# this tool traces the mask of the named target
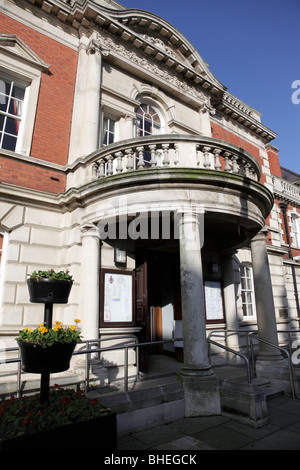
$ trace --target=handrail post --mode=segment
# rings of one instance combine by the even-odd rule
[[[297,399],[296,398],[294,384],[294,379],[292,367],[291,358],[289,351],[286,350],[286,349],[276,345],[268,341],[258,337],[256,338],[254,338],[258,341],[262,342],[282,351],[287,355],[289,371],[290,381],[292,396],[293,400]],[[249,336],[252,338],[254,335],[254,333],[249,333]],[[258,334],[256,333],[255,333],[256,335]]]
[[[125,391],[128,391],[128,347],[124,347],[124,387]]]
[[[89,389],[89,360],[90,354],[86,354],[85,367],[85,387],[87,393]],[[87,349],[90,350],[90,344],[91,343],[87,342]]]
[[[18,361],[17,370],[17,398],[20,398],[21,394],[21,360]],[[18,356],[20,359],[20,353],[19,351]]]

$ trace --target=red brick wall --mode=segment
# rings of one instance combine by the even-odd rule
[[[261,168],[264,161],[260,155],[259,148],[252,144],[244,140],[240,137],[234,134],[220,126],[215,123],[211,122],[211,126],[212,136],[214,138],[220,139],[235,145],[249,152],[258,162]],[[265,176],[266,175],[262,174],[260,182],[263,184],[265,181]]]
[[[30,156],[40,159],[63,165],[67,163],[69,146],[72,111],[77,63],[77,52],[34,30],[0,13],[0,30],[2,34],[15,34],[21,39],[43,60],[50,65],[49,73],[43,73],[42,77]],[[6,182],[36,189],[41,189],[51,192],[58,192],[64,189],[65,177],[60,173],[58,182],[52,179],[54,172],[57,176],[55,171],[45,169],[37,166],[1,158],[1,165],[0,180]]]
[[[279,160],[278,153],[274,148],[270,147],[271,148],[267,148],[267,152],[269,161],[270,169],[271,174],[281,177],[282,175]]]
[[[49,169],[33,164],[29,164],[25,162],[19,162],[14,159],[9,158],[0,154],[0,181],[3,182],[13,184],[19,186],[42,191],[53,193],[63,192],[65,190],[66,178],[64,172]]]

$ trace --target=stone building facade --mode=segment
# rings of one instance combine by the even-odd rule
[[[278,330],[298,329],[299,308],[300,244],[299,176],[281,168],[276,147],[272,144],[277,134],[262,123],[260,113],[237,98],[212,74],[207,64],[180,31],[156,15],[136,9],[127,9],[115,1],[3,0],[0,9],[0,86],[1,146],[0,221],[2,249],[0,285],[1,303],[1,345],[12,346],[19,328],[38,325],[43,317],[43,305],[30,303],[26,284],[27,274],[38,269],[68,269],[75,279],[68,305],[55,305],[54,317],[67,324],[80,317],[84,339],[111,339],[111,344],[136,338],[140,341],[169,340],[183,336],[183,341],[162,345],[155,353],[170,355],[183,362],[181,375],[185,386],[187,414],[219,411],[217,381],[208,359],[206,337],[212,331],[233,331],[226,339],[228,346],[238,349],[245,346],[245,332],[256,329],[262,337],[276,345],[281,340]],[[259,359],[263,365],[282,361],[277,349],[260,344]],[[123,362],[119,353],[112,352],[102,357],[102,365],[121,374]],[[140,352],[140,369],[147,371],[148,353]],[[130,356],[130,362],[136,365],[136,357]]]

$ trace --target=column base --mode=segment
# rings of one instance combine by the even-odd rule
[[[187,366],[183,365],[182,369],[178,374],[178,380],[183,383],[185,411],[185,417],[208,416],[217,415],[221,415],[221,405],[219,387],[219,381],[210,367],[211,366],[199,369],[191,368]]]

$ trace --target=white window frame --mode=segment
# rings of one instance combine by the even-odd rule
[[[50,67],[36,55],[24,42],[14,35],[4,35],[0,37],[0,73],[5,76],[16,81],[18,85],[25,88],[25,93],[22,113],[15,152],[27,155],[30,154],[37,106],[42,72],[47,70]],[[5,149],[1,149],[3,152]]]
[[[137,117],[138,115],[143,117],[143,123],[145,119],[145,113],[141,114],[137,112],[141,106],[148,106],[152,108],[155,113],[158,117],[160,122],[159,128],[155,127],[155,122],[152,118],[152,133],[150,134],[144,134],[145,130],[143,125],[143,136],[151,135],[158,135],[163,133],[164,131],[164,121],[159,111],[156,107],[156,106],[151,103],[147,102],[147,100],[142,100],[135,112],[136,116],[135,133],[137,138],[142,136],[138,136],[138,131],[140,128],[137,123]]]
[[[298,214],[292,213],[291,216],[291,224],[293,240],[293,245],[299,247],[300,245],[300,237],[299,218]]]
[[[106,120],[108,123],[108,129],[110,123],[113,123],[113,128],[114,126],[113,132],[108,131],[110,135],[113,135],[113,143],[117,142],[118,138],[118,123],[116,118],[104,113],[102,117],[101,130],[101,135],[100,133],[101,141],[101,146],[103,146],[110,145],[110,144],[103,141],[104,137],[104,127]]]
[[[241,298],[243,317],[244,320],[255,319],[256,317],[255,295],[254,290],[253,273],[252,266],[246,263],[241,264],[240,268],[241,286],[240,284],[241,292]],[[250,288],[243,288],[243,284],[242,279],[247,279],[250,283]],[[252,310],[252,314],[246,314],[249,306],[251,306]],[[249,302],[248,299],[245,299],[245,294],[249,294],[251,298]],[[246,277],[243,272],[243,270],[247,271],[248,276]]]

